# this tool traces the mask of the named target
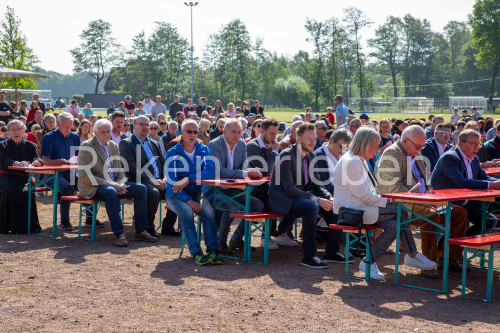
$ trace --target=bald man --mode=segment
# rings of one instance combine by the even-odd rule
[[[426,133],[420,126],[412,125],[404,130],[400,140],[386,149],[381,156],[377,175],[380,194],[390,193],[407,192],[417,184],[422,184],[415,190],[421,193],[432,189],[428,180],[430,165],[429,160],[422,156],[421,151],[426,141]],[[438,269],[443,265],[443,248],[438,250],[437,233],[437,227],[423,220],[418,220],[412,223],[413,226],[420,227],[421,231],[426,231],[421,234],[422,244],[422,253],[430,260],[438,262]],[[467,211],[461,206],[453,205],[451,215],[450,238],[464,237],[467,223]],[[462,252],[460,246],[450,245],[450,270],[462,272],[461,264]],[[435,211],[434,207],[415,204],[405,204],[406,207],[422,216]],[[437,224],[444,225],[445,221],[444,215],[436,214],[426,218]],[[435,269],[428,271],[422,271],[422,275],[429,278],[437,279],[438,275]]]

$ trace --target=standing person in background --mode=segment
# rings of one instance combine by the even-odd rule
[[[180,100],[178,95],[175,95],[174,97],[174,101],[169,107],[169,112],[171,119],[175,118],[176,114],[180,111],[184,112],[182,105],[179,103],[179,99]],[[187,116],[186,117],[187,119]]]
[[[225,114],[225,112],[223,108],[220,100],[216,100],[214,107],[213,115],[216,116],[218,116],[220,114]]]
[[[36,101],[38,105],[38,106],[42,111],[45,116],[46,108],[46,107],[44,103],[40,101],[38,93],[34,93],[33,96],[33,101]]]
[[[155,104],[151,99],[149,94],[146,94],[144,99],[143,102],[143,107],[146,112],[147,115],[151,115],[152,114],[151,110],[153,105]]]
[[[161,101],[162,97],[159,95],[158,94],[155,98],[155,103],[151,108],[151,116],[155,119],[157,119],[158,115],[161,114],[165,114],[166,112],[166,107]],[[170,119],[173,120],[173,118]]]
[[[196,106],[195,108],[192,104],[192,99],[190,98],[187,99],[187,104],[184,108],[184,113],[186,118],[190,117],[191,113],[194,112],[196,113]]]
[[[125,103],[124,105],[128,112],[129,113],[125,113],[129,116],[133,116],[136,108],[135,103],[132,102],[132,99],[130,95],[127,95],[125,98]]]
[[[250,109],[250,112],[248,113],[254,113],[252,114],[258,115],[260,114],[263,118],[264,116],[264,110],[263,106],[261,106],[259,101],[255,99],[254,104]]]
[[[33,101],[30,106],[30,108],[27,119],[27,122],[31,122],[34,118],[34,115],[37,110],[42,110],[38,107],[38,103],[35,101]],[[10,112],[9,115],[10,117]],[[43,111],[42,112],[43,114]],[[8,123],[8,120],[7,121]]]
[[[82,112],[85,116],[86,119],[88,119],[94,114],[92,108],[92,104],[90,103],[86,103],[86,105]]]
[[[471,109],[470,108],[472,114],[470,115],[471,117],[474,121],[478,121],[478,118],[483,116],[481,114],[481,113],[476,110],[478,109],[474,106],[472,106]]]
[[[451,117],[450,123],[451,123],[456,125],[461,118],[463,118],[458,114],[458,110],[459,111],[457,107],[456,106],[453,110],[453,113]]]
[[[79,106],[78,105],[78,101],[75,99],[74,98],[71,102],[71,104],[66,107],[65,112],[70,113],[73,117],[77,117],[77,116],[80,112]],[[29,120],[28,121],[29,123]]]
[[[342,95],[336,95],[334,99],[334,103],[336,106],[336,110],[335,114],[337,119],[337,129],[341,126],[347,122],[347,119],[349,115],[349,111],[347,107],[343,104],[343,99]]]
[[[331,126],[334,126],[335,124],[335,116],[333,112],[332,111],[332,107],[327,107],[326,111],[326,115],[329,121]]]
[[[110,103],[110,107],[108,108],[106,112],[107,112],[107,117],[109,118],[110,115],[114,113],[115,109],[115,105],[114,103]]]
[[[201,119],[201,115],[203,111],[204,111],[206,107],[205,102],[206,104],[206,100],[205,97],[200,97],[199,104],[196,108],[196,112],[199,118],[200,117]]]

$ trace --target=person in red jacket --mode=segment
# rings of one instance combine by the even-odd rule
[[[27,123],[32,122],[30,121],[34,120],[35,112],[41,109],[38,107],[38,103],[35,101],[33,101],[30,106],[30,109],[27,118]]]
[[[327,111],[326,115],[331,125],[334,126],[335,124],[335,116],[333,112],[332,111],[332,107],[327,107],[326,111]]]

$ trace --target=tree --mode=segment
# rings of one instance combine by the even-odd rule
[[[116,39],[111,36],[111,24],[100,19],[89,22],[88,28],[84,30],[80,36],[83,42],[79,47],[70,51],[73,57],[74,72],[86,72],[96,80],[95,91],[97,95],[99,84],[105,76],[108,69],[117,62],[117,55],[115,50],[120,48],[116,43]]]
[[[358,72],[359,86],[361,102],[361,108],[363,109],[364,105],[363,98],[363,85],[365,81],[364,74],[364,56],[362,53],[361,40],[361,36],[360,31],[365,27],[369,26],[374,22],[367,18],[362,11],[354,7],[349,7],[344,10],[346,16],[345,20],[350,33],[351,33],[351,38],[354,37],[353,41],[354,43]]]
[[[4,21],[1,23],[0,38],[0,63],[6,67],[21,70],[32,70],[34,65],[38,62],[38,60],[32,49],[28,46],[26,37],[20,30],[20,19],[16,16],[13,8],[7,6],[7,10]],[[17,79],[6,79],[4,86],[11,88],[30,88],[32,89],[37,87],[32,78],[21,78]]]
[[[369,40],[368,45],[376,50],[369,55],[377,60],[376,64],[382,68],[386,69],[391,75],[393,87],[393,96],[398,98],[397,79],[397,74],[401,71],[402,59],[402,50],[403,28],[401,19],[393,16],[389,16],[383,25],[376,29],[375,34],[375,38]]]
[[[470,30],[467,24],[468,23],[455,21],[450,21],[444,28],[444,35],[449,45],[450,59],[450,76],[453,81],[457,81],[460,73],[458,69],[463,57],[464,51],[464,47],[469,43],[470,39]]]
[[[469,23],[472,29],[472,46],[480,50],[476,57],[477,64],[481,68],[487,68],[491,67],[493,70],[490,85],[488,100],[488,109],[492,111],[492,101],[495,90],[495,83],[498,73],[500,65],[500,0],[479,0],[474,4],[472,13],[469,17]]]

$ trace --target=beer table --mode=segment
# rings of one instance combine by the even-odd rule
[[[450,236],[451,208],[451,202],[465,200],[473,200],[482,201],[483,205],[483,229],[485,228],[486,214],[484,214],[488,203],[494,201],[496,197],[500,197],[500,190],[462,189],[444,189],[440,190],[428,191],[424,193],[410,193],[406,192],[400,193],[391,193],[383,194],[382,197],[389,198],[398,203],[397,214],[397,231],[396,244],[400,243],[400,234],[403,224],[410,223],[421,219],[432,224],[438,228],[438,234],[444,234],[443,283],[441,290],[403,284],[399,284],[399,251],[396,251],[395,284],[415,288],[441,292],[445,293],[448,292],[449,245],[448,240]],[[437,207],[435,212],[423,215],[413,211],[404,206],[405,203],[423,205],[423,206],[430,205]],[[428,219],[429,216],[445,213],[445,225],[443,226],[435,223]],[[408,212],[410,218],[406,221],[402,221],[402,211]]]
[[[46,236],[55,238],[57,235],[57,214],[58,200],[59,182],[58,178],[60,172],[64,172],[78,169],[78,165],[46,165],[38,167],[26,166],[28,167],[19,166],[10,166],[9,169],[14,170],[27,172],[30,178],[32,177],[38,182],[37,186],[44,186],[53,192],[53,222],[52,235],[36,234],[34,235]],[[30,234],[32,195],[34,188],[30,179],[29,183],[28,216],[28,234]],[[48,175],[47,179],[38,178],[38,174]],[[53,187],[50,187],[47,183],[53,179]]]
[[[483,168],[483,169],[487,175],[492,176],[496,175],[500,175],[500,167],[492,167],[488,168]]]

